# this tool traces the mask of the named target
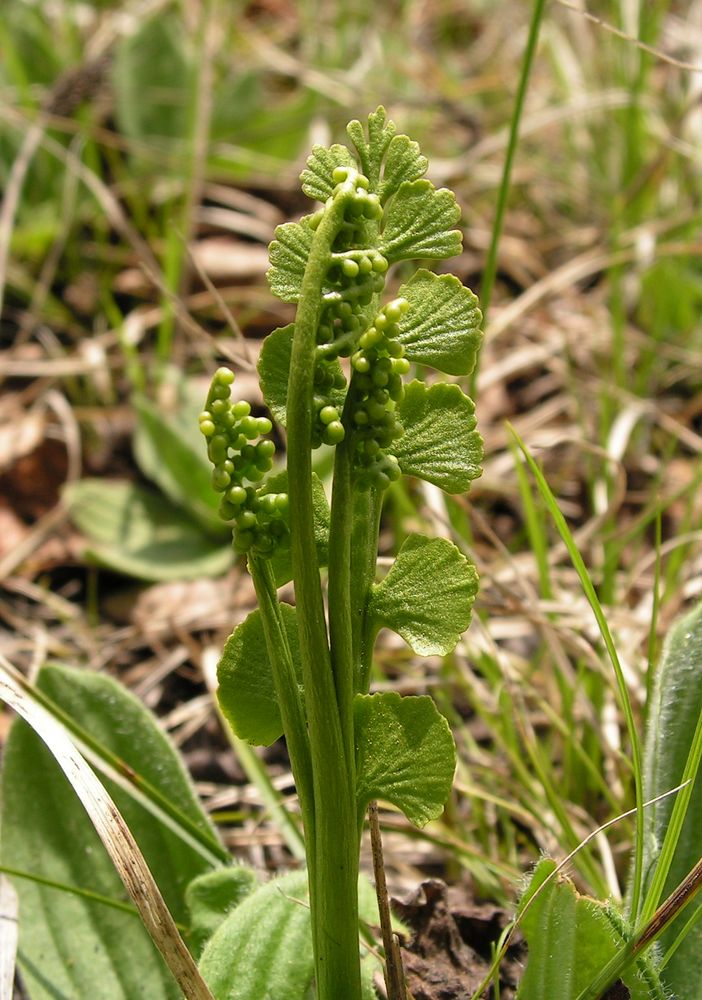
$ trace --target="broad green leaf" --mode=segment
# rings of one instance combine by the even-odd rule
[[[389,144],[383,170],[383,178],[379,192],[379,197],[383,203],[396,192],[403,182],[411,182],[420,178],[425,174],[428,166],[428,160],[421,154],[419,144],[405,135],[396,135]]]
[[[452,785],[456,762],[455,745],[447,721],[438,711],[432,699],[427,696],[401,696],[394,691],[380,694],[358,695],[354,698],[354,717],[356,752],[357,801],[360,818],[371,800],[380,799],[398,806],[413,824],[420,827],[441,815]]]
[[[210,939],[200,960],[200,970],[217,1000],[313,1000],[315,995],[313,987],[314,970],[309,911],[307,877],[306,872],[291,872],[267,883],[248,895],[230,914]],[[377,907],[364,878],[359,883],[359,908],[362,919],[374,924],[378,922]],[[376,1000],[371,980],[372,968],[364,960],[362,1000]]]
[[[144,580],[157,581],[223,575],[232,564],[234,558],[230,546],[213,540],[205,535],[199,525],[188,515],[161,496],[127,481],[99,479],[82,479],[69,485],[64,492],[72,520],[91,542],[85,554],[97,563],[115,571]]]
[[[259,358],[258,367],[261,389],[266,405],[280,426],[286,427],[286,413],[291,360],[294,331],[294,323],[275,330],[265,338]],[[346,388],[332,388],[329,393],[330,402],[340,410],[345,400]],[[330,363],[330,372],[335,375],[342,372],[338,360]]]
[[[307,161],[306,169],[301,174],[302,189],[307,196],[314,200],[325,202],[332,194],[336,185],[332,178],[333,172],[338,166],[358,167],[355,160],[345,145],[335,144],[328,148],[315,144]]]
[[[272,293],[286,302],[297,302],[300,292],[303,278],[314,236],[314,231],[310,224],[310,216],[305,216],[297,223],[284,223],[275,229],[275,238],[269,246],[270,267],[267,273],[268,280]]]
[[[190,929],[189,938],[194,955],[200,955],[206,943],[234,908],[259,885],[259,880],[254,870],[241,864],[236,864],[229,866],[224,866],[196,877],[186,889],[185,899],[190,912]]]
[[[181,995],[137,916],[25,879],[14,881],[20,897],[20,943],[23,974],[33,1000],[86,997],[132,1000],[136,997],[177,998]],[[90,890],[116,900],[124,900],[124,888],[92,824],[65,776],[38,736],[23,721],[14,723],[6,746],[2,784],[2,836],[0,854],[2,864],[67,885]],[[214,832],[193,791],[181,761],[151,714],[131,694],[109,677],[90,671],[51,666],[40,671],[38,686],[86,730],[174,802],[191,821],[214,837]],[[124,789],[105,778],[104,783],[136,839],[176,921],[188,923],[184,895],[188,882],[211,867],[200,851],[149,812]]]
[[[537,866],[519,905],[520,925],[528,944],[529,952],[528,962],[517,993],[518,1000],[575,1000],[625,942],[621,918],[606,905],[578,894],[570,880],[555,878],[544,884],[556,867],[551,859],[543,859]],[[636,969],[630,969],[622,978],[632,1000],[664,1000],[666,995],[649,961],[640,958]]]
[[[317,475],[312,473],[312,484],[313,523],[318,564],[322,566],[327,566],[330,520],[330,509],[323,483]],[[292,563],[290,549],[280,549],[274,553],[270,561],[278,588],[292,579]],[[262,492],[271,492],[275,493],[288,492],[288,476],[287,469],[267,479]]]
[[[416,653],[423,655],[445,655],[451,651],[470,622],[472,605],[477,592],[478,580],[476,569],[451,542],[441,538],[430,539],[420,535],[412,535],[406,540],[386,577],[372,589],[367,613],[378,626],[385,626],[400,634]]]
[[[407,385],[398,410],[405,432],[392,446],[403,473],[421,478],[454,495],[469,490],[471,481],[481,475],[482,440],[475,428],[474,403],[454,384],[438,383],[429,387],[416,380]]]
[[[430,181],[424,179],[401,184],[389,205],[379,248],[390,262],[406,259],[451,257],[460,253],[462,246],[462,236],[460,231],[453,228],[460,220],[460,211],[453,193],[447,189],[436,190]]]
[[[143,396],[136,396],[133,401],[138,420],[133,442],[135,457],[142,472],[155,483],[173,503],[186,508],[209,535],[223,543],[228,540],[230,532],[216,513],[221,497],[212,488],[212,467],[207,458],[201,436],[198,442],[184,432],[182,414],[168,413]],[[188,409],[185,416],[197,430],[197,413]]]
[[[226,642],[218,667],[219,688],[217,694],[220,707],[231,728],[240,738],[257,745],[270,745],[283,734],[283,727],[277,700],[272,668],[268,656],[260,610],[255,610],[237,627]],[[302,672],[295,609],[283,602],[280,607],[288,638],[294,669],[300,681]]]
[[[408,282],[399,289],[398,294],[409,302],[409,308],[400,319],[397,339],[404,345],[407,358],[451,375],[466,375],[472,371],[482,339],[481,327],[482,317],[477,297],[452,274],[439,276],[421,268]]]
[[[693,741],[699,740],[697,729],[702,712],[702,603],[675,624],[668,635],[657,672],[654,690],[649,710],[644,759],[644,799],[659,797],[682,782]],[[673,943],[686,922],[697,912],[698,918],[668,962],[662,974],[666,982],[681,999],[697,1000],[702,997],[702,907],[698,896],[661,935],[663,952]],[[700,831],[702,823],[702,774],[697,771],[684,820],[682,824],[664,885],[661,900],[665,899],[700,859]],[[644,841],[644,871],[648,873],[648,889],[658,862],[676,802],[690,791],[686,788],[673,796],[668,796],[652,804],[645,812],[646,835]]]
[[[388,119],[384,108],[380,105],[368,118],[368,140],[363,126],[359,120],[351,121],[347,126],[347,133],[357,151],[363,172],[370,182],[370,188],[373,192],[378,190],[382,164],[389,146],[396,133],[396,125]]]
[[[158,137],[174,140],[186,138],[188,129],[190,74],[186,58],[180,21],[169,11],[162,11],[155,16],[140,22],[136,31],[121,34],[116,49],[112,75],[115,99],[115,110],[121,133],[128,138],[141,141]]]

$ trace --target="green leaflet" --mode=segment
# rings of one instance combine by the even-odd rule
[[[284,301],[297,303],[315,231],[310,224],[311,216],[305,216],[297,223],[284,223],[275,229],[275,238],[271,243],[269,249],[270,268],[266,274],[272,292]]]
[[[406,540],[386,577],[372,588],[367,613],[377,627],[384,626],[400,634],[415,652],[421,655],[445,655],[452,651],[461,635],[470,623],[472,605],[478,588],[478,579],[476,569],[451,542],[441,538],[430,539],[420,535],[412,535]]]
[[[206,943],[233,909],[259,885],[258,877],[253,869],[239,864],[234,864],[216,869],[195,878],[186,889],[185,899],[190,912],[190,930],[189,937],[194,955],[200,955]]]
[[[649,799],[658,796],[679,784],[682,780],[702,710],[702,603],[675,624],[668,635],[657,671],[646,736],[644,762],[644,798]],[[662,971],[663,978],[682,1000],[699,1000],[702,995],[702,903],[698,896],[663,933],[660,939],[663,951],[671,946],[685,923],[696,911],[699,917]],[[702,823],[702,778],[697,770],[688,806],[665,882],[661,901],[667,897],[700,858],[700,831]],[[658,862],[676,802],[687,793],[683,791],[654,803],[645,812],[644,868],[649,886]]]
[[[604,904],[578,894],[570,880],[554,877],[544,884],[557,865],[551,859],[542,859],[537,866],[519,904],[520,925],[529,946],[528,962],[517,993],[518,1000],[575,1000],[625,942],[619,917]],[[622,978],[632,1000],[664,1000],[665,992],[649,962],[640,958],[636,969],[631,968]]]
[[[398,189],[403,183],[417,180],[425,174],[428,166],[428,161],[420,152],[419,144],[405,135],[396,135],[391,141],[387,149],[387,153],[383,167],[382,180],[379,190],[380,201],[385,203]]]
[[[469,490],[471,481],[481,475],[482,440],[475,428],[474,404],[457,385],[438,383],[428,388],[421,382],[415,380],[406,386],[404,397],[398,409],[405,433],[392,446],[403,473],[421,478],[454,495]]]
[[[314,965],[313,961],[308,897],[307,876],[304,872],[292,872],[270,881],[249,894],[229,915],[210,939],[200,961],[201,972],[217,1000],[313,1000]],[[359,907],[362,919],[370,923],[378,923],[377,907],[366,880],[362,878],[359,882]],[[365,962],[362,1000],[374,1000],[376,995],[371,983],[372,966]]]
[[[421,178],[426,172],[429,161],[421,154],[418,143],[404,135],[395,135],[394,125],[387,123],[382,108],[369,117],[370,143],[366,143],[364,128],[359,121],[351,122],[347,130],[358,152],[361,165],[371,184],[371,189],[378,192],[381,202],[385,203],[397,190],[403,182],[410,182]],[[310,197],[324,202],[332,193],[335,186],[332,176],[335,167],[345,165],[356,167],[356,162],[346,147],[337,144],[329,148],[315,146],[307,163],[307,168],[301,176],[303,191]]]
[[[267,651],[260,610],[250,613],[228,639],[218,666],[219,687],[217,695],[221,710],[235,733],[241,738],[256,745],[270,745],[283,734],[283,727],[277,700],[272,670]],[[280,610],[286,629],[295,673],[301,679],[301,667],[297,626],[294,608],[282,602]]]
[[[482,339],[481,327],[482,317],[476,296],[453,275],[437,275],[421,268],[398,292],[399,296],[406,299],[411,307],[400,318],[397,339],[404,345],[406,358],[452,375],[467,375],[473,370]]]
[[[427,696],[401,696],[394,691],[380,694],[356,695],[354,699],[354,718],[356,753],[357,799],[360,820],[370,800],[379,799],[395,804],[413,824],[420,827],[441,815],[452,785],[456,762],[455,745],[447,721],[438,711],[432,699]]]
[[[460,218],[460,211],[453,193],[447,189],[436,190],[429,180],[417,180],[410,183],[402,183],[390,203],[378,248],[390,262],[407,259],[422,258],[436,259],[454,256],[461,252],[462,238],[460,230],[454,229]]]
[[[20,942],[22,969],[32,1000],[72,1000],[79,997],[104,997],[117,1000],[146,996],[155,1000],[176,1000],[181,995],[138,917],[25,879],[16,879],[21,911]],[[24,722],[14,722],[6,747],[2,783],[2,864],[123,901],[125,890],[79,799],[44,744]],[[37,685],[99,741],[160,790],[203,830],[213,830],[193,791],[181,761],[152,716],[131,694],[109,677],[89,671],[53,666],[41,670]],[[139,804],[129,793],[106,779],[102,779],[140,847],[175,919],[187,925],[188,916],[184,898],[187,883],[210,867],[201,854]]]
[[[339,166],[347,166],[356,167],[356,162],[348,148],[340,144],[335,144],[328,148],[318,145],[314,145],[311,153],[306,162],[306,168],[300,176],[302,190],[310,199],[324,202],[331,196],[336,185],[332,178],[333,170]]]
[[[266,405],[278,424],[285,428],[291,355],[294,332],[294,323],[275,330],[264,339],[258,363],[258,370],[261,389]],[[329,401],[341,410],[344,402],[346,389],[332,388],[328,390]],[[327,362],[329,370],[333,375],[342,371],[338,361]]]
[[[378,190],[382,164],[389,146],[395,136],[396,130],[395,124],[388,119],[384,107],[379,107],[368,116],[368,142],[364,127],[360,121],[354,120],[347,125],[347,133],[357,151],[363,172],[370,182],[370,188],[373,192]]]
[[[87,478],[69,484],[64,491],[72,520],[90,540],[86,555],[100,565],[141,579],[154,581],[196,578],[203,575],[216,576],[224,574],[232,564],[233,554],[228,546],[207,536],[196,521],[161,495],[126,481]]]

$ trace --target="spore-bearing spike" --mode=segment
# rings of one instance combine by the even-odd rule
[[[355,445],[354,460],[359,485],[364,488],[375,487],[383,490],[400,476],[400,468],[395,456],[388,449],[404,431],[396,415],[396,404],[400,402],[403,392],[402,376],[408,372],[410,365],[404,355],[404,347],[396,339],[399,321],[410,305],[405,299],[399,298],[388,303],[379,311],[372,324],[359,339],[358,348],[351,357],[355,403],[352,414]]]
[[[269,556],[279,547],[285,547],[288,540],[288,528],[285,519],[287,511],[287,494],[265,494],[263,486],[250,485],[261,483],[272,468],[276,445],[269,439],[255,441],[272,430],[272,423],[267,417],[252,417],[250,404],[245,401],[231,402],[231,391],[234,375],[228,368],[219,368],[214,375],[205,408],[199,418],[200,429],[208,442],[208,455],[213,465],[212,484],[214,489],[223,495],[219,508],[220,517],[232,523],[234,548],[238,552]]]

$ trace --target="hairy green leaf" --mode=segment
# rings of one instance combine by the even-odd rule
[[[482,339],[481,325],[482,317],[476,296],[453,275],[437,275],[421,268],[410,280],[399,289],[398,295],[409,302],[409,308],[400,318],[397,339],[404,345],[407,358],[451,375],[466,375],[472,371]]]
[[[283,734],[283,727],[276,695],[273,672],[268,655],[260,610],[255,610],[237,627],[226,642],[218,667],[219,686],[217,696],[221,710],[235,733],[241,738],[256,745],[270,745]],[[301,684],[301,665],[295,608],[281,602],[280,608],[288,639],[294,669]]]
[[[171,140],[182,139],[187,133],[189,71],[180,21],[169,11],[161,11],[156,15],[139,22],[136,32],[123,32],[117,43],[112,72],[116,114],[122,134],[130,139],[141,142],[158,137]]]
[[[421,382],[415,380],[406,386],[404,397],[399,407],[399,413],[405,432],[392,447],[403,473],[423,479],[438,486],[449,493],[462,493],[469,489],[471,481],[481,475],[482,440],[475,428],[474,404],[457,385],[438,383],[428,388]]]
[[[306,872],[290,872],[263,885],[250,894],[233,910],[208,942],[200,963],[201,972],[217,1000],[312,1000],[314,974],[307,881]],[[378,923],[377,909],[366,880],[359,881],[359,908],[362,918],[370,923]],[[371,981],[372,968],[364,961],[362,1000],[374,1000],[375,996]]]
[[[578,894],[570,881],[562,878],[553,878],[545,885],[556,866],[551,859],[543,859],[537,866],[519,905],[520,925],[529,945],[528,963],[517,993],[518,1000],[575,1000],[625,942],[623,925],[620,917],[606,905]],[[636,969],[631,969],[622,977],[631,1000],[664,1000],[665,993],[651,964],[644,959],[639,959]]]
[[[478,578],[475,568],[452,542],[440,538],[430,539],[420,535],[411,535],[405,542],[387,576],[372,588],[368,613],[378,626],[385,626],[400,634],[416,653],[423,655],[445,655],[454,648],[460,636],[470,623],[472,605],[477,592]]]
[[[332,194],[336,185],[332,176],[335,169],[339,166],[348,166],[356,168],[357,163],[345,145],[335,144],[328,148],[317,144],[313,146],[311,154],[307,160],[306,168],[301,175],[302,189],[307,196],[314,200],[325,202]]]
[[[379,192],[380,199],[383,203],[394,194],[404,182],[411,182],[420,178],[425,174],[428,166],[428,160],[421,154],[419,144],[405,135],[396,135],[389,144],[383,170],[383,177]]]
[[[667,637],[658,669],[648,719],[644,763],[644,798],[649,799],[661,796],[682,781],[702,710],[702,603],[674,625]],[[665,981],[679,997],[694,1000],[702,999],[702,900],[698,899],[688,905],[682,914],[663,932],[661,939],[664,950],[674,942],[682,927],[696,911],[698,917],[662,972]],[[662,898],[666,898],[696,864],[700,856],[700,830],[702,822],[702,776],[698,770],[663,889]],[[677,798],[686,794],[688,790],[683,790],[676,796],[667,796],[652,804],[645,812],[644,866],[649,885],[658,862]]]
[[[231,565],[234,557],[230,547],[205,535],[201,527],[187,514],[160,495],[126,481],[87,478],[68,485],[64,491],[72,519],[91,541],[85,555],[100,565],[136,578],[154,581],[196,578],[203,575],[212,576],[223,575]]]
[[[275,330],[265,338],[261,351],[258,364],[261,390],[266,404],[276,421],[282,426],[286,427],[286,413],[291,360],[294,331],[294,323]],[[330,403],[342,410],[346,392],[346,388],[332,388],[328,393]],[[328,362],[330,371],[334,376],[342,371],[338,361]]]
[[[420,827],[441,815],[452,785],[456,762],[454,742],[446,719],[440,714],[429,696],[401,696],[395,692],[385,692],[381,694],[355,695],[354,712],[358,809],[360,818],[371,800],[380,799],[398,806],[411,822]]]
[[[308,259],[314,236],[314,231],[310,224],[310,216],[305,216],[297,223],[284,223],[275,229],[275,238],[269,246],[269,257],[270,265],[267,276],[272,293],[284,301],[295,303],[298,300]]]
[[[185,899],[190,912],[190,927],[189,938],[194,955],[200,955],[206,943],[233,909],[258,886],[259,880],[254,870],[240,864],[234,864],[216,869],[195,878],[186,888]]]
[[[460,230],[454,229],[460,218],[460,211],[453,193],[447,189],[435,189],[430,181],[425,179],[402,183],[390,202],[379,248],[390,262],[406,259],[423,258],[445,258],[460,254],[462,245],[462,236]]]
[[[173,503],[186,508],[209,535],[220,541],[227,541],[229,531],[217,513],[220,498],[213,488],[211,465],[205,455],[201,442],[188,435],[185,425],[197,426],[197,413],[186,408],[184,421],[182,411],[168,413],[143,396],[135,396],[133,402],[138,420],[133,442],[135,456],[141,471],[153,481]]]
[[[388,119],[384,108],[380,105],[368,118],[368,140],[363,126],[360,121],[354,120],[347,125],[347,133],[357,151],[363,172],[370,182],[370,188],[373,192],[378,190],[382,163],[389,146],[396,132],[396,127],[392,121]]]
[[[139,996],[178,1000],[180,993],[137,916],[24,878],[14,882],[20,897],[20,942],[23,976],[33,1000],[71,1000],[78,997],[108,997],[112,1000],[131,1000]],[[0,856],[2,864],[66,885],[89,890],[115,900],[124,900],[124,888],[87,814],[61,769],[37,735],[24,722],[16,721],[5,748],[2,788],[2,833]],[[178,755],[152,716],[135,697],[109,677],[92,671],[53,666],[41,670],[37,685],[81,726],[178,806],[197,825],[214,837],[214,832],[197,799]],[[190,881],[210,867],[200,852],[147,810],[120,785],[102,780],[138,843],[175,920],[186,923],[185,888]]]

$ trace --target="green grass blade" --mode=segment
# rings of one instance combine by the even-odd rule
[[[620,661],[605,615],[586,567],[569,527],[543,474],[514,428],[510,428],[513,435],[532,472],[542,497],[564,544],[579,578],[584,593],[594,613],[600,633],[614,671],[621,707],[624,714],[630,743],[635,787],[636,815],[636,830],[630,914],[635,921],[639,911],[642,883],[644,835],[643,790],[643,776],[641,746]]]

